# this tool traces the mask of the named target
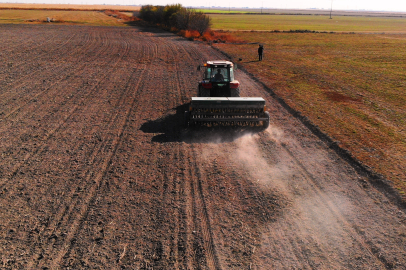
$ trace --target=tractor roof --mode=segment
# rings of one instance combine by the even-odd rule
[[[228,66],[232,67],[233,65],[233,63],[229,61],[223,60],[214,60],[212,61],[207,61],[207,66],[212,66],[216,67],[221,66],[227,67]]]

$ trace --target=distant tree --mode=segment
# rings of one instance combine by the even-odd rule
[[[202,36],[209,28],[211,24],[210,17],[206,15],[201,12],[197,12],[191,9],[187,9],[181,6],[181,4],[173,4],[175,5],[160,6],[146,5],[142,7],[139,13],[139,18],[152,23],[165,25],[167,27],[173,27],[179,30],[193,30],[197,31]]]
[[[139,18],[145,21],[152,22],[154,15],[155,6],[151,5],[145,5],[143,6],[142,6],[139,12]]]
[[[183,9],[179,11],[175,14],[173,15],[172,19],[174,23],[174,25],[173,26],[180,30],[186,30],[189,28],[190,20],[192,16],[192,10],[184,8]]]
[[[169,27],[173,26],[175,27],[177,26],[173,25],[173,15],[180,11],[184,9],[181,4],[172,4],[174,5],[169,5],[165,6],[164,10],[163,19],[163,23],[166,24],[164,25]]]
[[[210,17],[201,12],[193,12],[193,13],[190,19],[189,28],[190,30],[194,30],[198,31],[201,36],[209,29],[211,25],[211,21]]]
[[[139,13],[139,18],[140,18],[145,21],[159,24],[159,23],[163,23],[164,6],[158,6],[148,5],[144,5],[146,6],[142,6]]]
[[[155,14],[154,18],[153,23],[160,24],[165,24],[164,20],[165,8],[164,6],[156,6]]]

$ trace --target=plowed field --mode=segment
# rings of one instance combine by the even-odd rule
[[[198,130],[193,132],[182,129],[183,113],[191,96],[195,96],[200,75],[196,70],[197,65],[209,59],[225,59],[224,55],[205,44],[191,42],[166,32],[138,28],[25,25],[1,25],[0,45],[0,269],[406,269],[406,213],[372,185],[370,179],[360,174],[279,104],[260,84],[239,69],[235,75],[242,85],[242,96],[261,96],[266,99],[271,116],[271,126],[264,132],[252,134],[235,130],[219,131]]]

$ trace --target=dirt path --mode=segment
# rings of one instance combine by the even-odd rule
[[[267,100],[272,122],[269,130],[256,134],[229,132],[189,132],[182,129],[183,112],[190,97],[195,95],[197,81],[200,76],[196,71],[197,65],[208,59],[225,58],[220,53],[203,44],[193,43],[165,32],[128,28],[100,27],[1,25],[0,50],[0,269],[342,269],[406,269],[406,215],[353,169],[284,109],[259,85],[239,70],[236,75],[242,83],[242,96],[263,96]]]

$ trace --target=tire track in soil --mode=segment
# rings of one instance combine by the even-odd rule
[[[108,165],[109,159],[98,161],[97,157],[106,155],[105,151],[110,158],[113,154],[107,152],[113,148],[115,150],[120,139],[121,139],[122,130],[120,127],[118,135],[113,134],[114,138],[103,138],[103,143],[96,146],[90,156],[90,165],[94,165],[86,173],[84,188],[86,190],[91,190],[90,194],[94,193],[96,189],[100,186],[100,180],[104,173],[103,169],[106,169]],[[74,186],[67,197],[68,201],[64,200],[67,207],[59,207],[59,210],[55,217],[50,218],[52,221],[50,225],[43,229],[43,234],[47,231],[51,231],[51,235],[64,226],[68,226],[72,219],[74,220],[74,225],[77,227],[83,218],[84,213],[85,215],[84,209],[87,209],[88,205],[92,196],[88,195],[85,200],[85,205],[79,205],[81,198],[75,198],[76,186]],[[118,122],[121,110],[117,110],[116,113],[111,115],[107,126],[107,130],[112,130],[113,128]],[[101,80],[98,85],[94,86],[91,91],[87,94],[86,99],[95,94],[95,89],[97,89],[107,81],[108,76],[103,76],[104,80]],[[128,81],[127,86],[127,92],[122,93],[118,103],[124,103],[128,97],[128,91],[130,83]],[[124,57],[130,49],[128,42],[127,42],[124,53],[122,55],[113,65],[113,71],[123,56]],[[97,162],[102,163],[101,166],[102,170],[98,172],[95,177],[92,171],[98,166]],[[55,245],[51,239],[48,239],[49,245],[47,250],[51,250],[51,246]],[[71,215],[76,216],[77,208],[80,208],[80,213],[79,217],[71,218]],[[34,257],[43,256],[39,250],[39,254],[34,254],[32,261],[36,258]],[[78,106],[69,115],[70,118],[78,108]],[[69,237],[73,237],[72,230],[66,236]],[[105,74],[110,73],[115,74],[110,69]],[[145,68],[141,68],[141,72],[144,73]],[[58,256],[59,260],[64,256]],[[65,241],[66,245],[70,241]],[[93,180],[93,177],[98,180]],[[40,239],[41,235],[37,237]],[[118,104],[117,107],[121,107]],[[43,260],[44,263],[47,260]]]
[[[358,243],[359,247],[364,250],[363,255],[368,254],[374,259],[377,264],[386,269],[391,269],[391,264],[381,255],[375,253],[374,250],[380,250],[375,247],[369,246],[368,241],[365,241],[362,236],[357,233],[359,229],[355,228],[340,212],[322,190],[322,188],[314,177],[294,154],[283,144],[277,146],[281,164],[291,164],[295,169],[296,173],[301,174],[305,181],[309,186],[303,189],[312,191],[312,193],[307,193],[307,195],[312,197],[312,203],[320,205],[326,208],[328,212],[332,214],[337,221],[337,226],[342,227],[342,233],[345,237],[350,239],[354,242]],[[287,241],[278,240],[276,244],[268,243],[273,251],[269,254],[279,254],[273,256],[274,262],[283,261],[287,263],[281,262],[274,267],[280,268],[287,268],[292,267],[292,262],[305,269],[311,269],[319,267],[312,259],[306,256],[317,253],[318,253],[323,262],[328,262],[331,266],[339,268],[343,266],[323,255],[330,252],[327,250],[323,250],[321,246],[312,247],[313,249],[311,254],[306,252],[312,241],[318,242],[317,237],[309,242],[307,241],[304,242],[296,235],[282,233],[279,229],[273,230],[269,228],[266,230],[271,239],[286,239]],[[261,134],[260,138],[255,140],[257,145],[267,145],[269,141],[275,140],[267,134]],[[297,228],[288,221],[281,220],[281,228],[290,228],[294,231],[298,229],[298,235],[303,228]],[[261,148],[264,156],[276,149]],[[310,228],[305,226],[303,230],[304,231]],[[278,251],[284,250],[283,254]],[[271,167],[274,165],[270,164],[267,166]],[[307,210],[301,209],[302,212]],[[288,250],[291,252],[286,252]]]
[[[172,248],[175,252],[175,260],[177,265],[178,261],[186,269],[194,269],[198,265],[198,261],[195,250],[200,247],[195,247],[193,243],[195,243],[195,237],[193,228],[197,226],[193,222],[193,214],[194,210],[193,205],[193,198],[191,198],[190,185],[191,178],[186,170],[189,166],[186,166],[183,170],[181,183],[178,190],[181,190],[186,198],[181,203],[181,198],[179,194],[176,199],[183,206],[176,216],[177,220],[177,226],[173,233],[175,236]],[[172,59],[166,61],[174,63],[174,72],[177,79],[172,87],[176,89],[175,93],[175,97],[179,104],[183,104],[187,96],[183,94],[187,89],[179,84],[183,81],[179,75],[179,66],[178,61],[179,54],[176,53],[178,47],[168,42],[168,43],[164,45],[170,46]],[[185,156],[186,152],[184,148],[177,143],[175,148],[180,158],[179,160],[189,160],[189,158]],[[178,265],[175,269],[180,269]]]
[[[38,70],[24,76],[19,79],[22,83],[14,86],[7,92],[1,93],[5,95],[9,92],[16,92],[16,96],[12,96],[3,104],[10,104],[10,100],[17,100],[17,98],[21,93],[16,90],[25,88],[24,87],[32,84],[30,80],[25,80],[28,78],[35,78],[36,74],[41,72],[41,77],[45,77],[44,72],[45,71],[49,70],[53,77],[60,77],[60,79],[56,80],[43,90],[33,95],[24,95],[24,99],[28,101],[18,106],[7,113],[3,113],[0,122],[5,120],[26,106],[32,103],[33,100],[35,100],[43,95],[47,94],[52,95],[52,90],[49,94],[49,91],[53,89],[56,94],[58,89],[54,86],[59,86],[61,82],[67,80],[65,79],[71,76],[83,72],[83,68],[89,66],[88,62],[81,65],[77,65],[73,61],[70,65],[66,65],[60,64],[59,66],[64,68],[56,72],[54,71],[58,69],[58,66],[48,66],[42,70]],[[99,55],[101,55],[105,52],[111,48],[107,46],[104,46],[100,48],[94,45],[99,44],[96,38],[95,34],[93,34],[93,38],[86,42],[86,46],[82,46],[80,50],[72,50],[67,53],[62,53],[66,59],[75,55],[80,55],[86,52],[92,52],[92,50],[96,51],[95,56],[87,61],[96,61]],[[25,117],[28,112],[25,114],[20,114],[20,119]],[[71,87],[73,85],[68,85]],[[81,72],[77,72],[80,70]]]
[[[136,94],[144,76],[141,74],[138,82],[135,86],[133,92],[129,96],[132,101],[125,111],[124,117],[120,117],[120,112],[118,112],[110,123],[113,125],[118,123],[119,130],[109,146],[106,150],[112,150],[101,154],[104,158],[101,165],[98,169],[98,173],[94,176],[91,187],[86,189],[89,191],[81,205],[79,214],[76,214],[72,222],[71,217],[67,222],[71,222],[67,236],[62,245],[62,249],[54,252],[54,255],[51,255],[52,261],[52,269],[57,268],[63,258],[70,250],[77,233],[84,219],[88,213],[89,206],[94,200],[99,189],[102,189],[103,182],[103,178],[110,165],[112,159],[116,153],[116,152],[121,140],[128,121],[128,118],[133,108],[136,101]],[[92,182],[88,178],[86,182]],[[56,248],[49,246],[54,250]],[[99,155],[94,155],[95,157]]]
[[[4,31],[0,31],[2,32],[2,37],[0,37],[1,43],[0,47],[1,52],[7,55],[9,60],[19,59],[25,53],[30,53],[35,50],[44,46],[44,45],[52,42],[53,38],[57,36],[56,32],[52,31],[50,36],[44,36],[42,32],[31,32],[33,31],[27,32],[23,31],[23,33],[29,37],[25,38],[21,37],[21,32],[14,31],[20,34],[13,37],[19,40],[17,45],[15,41],[11,41],[8,45],[7,41],[13,40],[11,38],[5,35]],[[30,61],[36,57],[30,59],[25,57],[26,62]],[[41,43],[38,43],[38,36],[42,39]],[[31,48],[25,50],[21,52],[21,48],[27,48]],[[23,65],[22,63],[17,66]]]
[[[188,221],[191,210],[186,202],[186,208],[184,203],[183,206],[184,208],[178,209],[174,215],[176,220],[175,225],[170,232],[172,238],[170,252],[174,254],[173,265],[171,266],[175,269],[180,269],[180,263],[187,269],[191,269],[196,265],[188,258],[191,258],[191,249],[189,241],[188,242],[187,232],[191,227]],[[165,39],[158,38],[160,44],[167,48],[165,51],[165,58],[168,63],[172,63],[173,70],[169,71],[177,76],[179,72],[179,65],[178,67],[179,55],[177,52],[178,47],[171,42],[166,42]],[[167,108],[172,108],[177,107],[177,100],[181,99],[178,76],[176,82],[170,81],[170,75],[168,79],[164,79],[167,83],[168,90],[167,93],[168,95],[167,102],[171,104],[165,104]],[[167,177],[167,170],[165,170],[163,174],[163,179],[172,179],[175,190],[186,192],[185,184],[188,180],[184,173],[182,175],[182,181],[176,181],[176,177]],[[182,152],[180,146],[177,142],[174,146],[174,157],[169,160],[176,160],[176,157],[180,157],[178,160],[185,160]],[[180,192],[176,192],[177,194],[175,198],[177,204],[182,205],[183,198],[180,196]],[[167,205],[171,205],[169,196],[163,196],[163,206]],[[167,186],[166,180],[162,186]],[[177,139],[175,138],[169,138],[169,142],[172,139]],[[159,268],[159,264],[155,266]],[[173,92],[174,98],[172,95]]]
[[[194,257],[194,268],[199,269],[205,264],[210,269],[221,269],[215,246],[213,239],[213,232],[211,228],[209,215],[205,199],[205,194],[203,186],[207,181],[202,175],[199,164],[198,166],[196,148],[193,146],[188,149],[182,148],[184,160],[188,160],[190,165],[185,168],[190,168],[185,178],[185,184],[184,188],[186,195],[186,227],[187,229],[185,237],[188,243],[186,252],[188,257]],[[190,59],[187,62],[194,62],[197,60],[192,58],[192,55],[201,55],[193,45],[187,47],[191,52],[187,51],[183,46],[179,48],[172,44],[172,52],[178,52],[174,54],[175,71],[176,77],[176,87],[178,96],[177,99],[180,104],[184,104],[190,94],[185,91],[189,89],[180,75],[180,70],[184,70],[185,67],[179,68],[179,60],[175,61],[177,59],[182,59],[181,56]],[[193,228],[200,228],[200,230],[193,230]],[[191,269],[191,265],[188,265],[187,269]],[[182,64],[187,61],[180,60]],[[201,230],[202,239],[199,238]],[[192,154],[188,155],[191,150]],[[182,54],[179,49],[182,49]]]
[[[115,48],[111,42],[107,42],[108,46],[102,47],[102,50],[97,49],[98,51],[87,63],[80,66],[69,74],[79,74],[83,72],[87,72],[85,68],[94,65],[88,62],[91,61],[96,62],[99,55],[106,52],[112,48]],[[53,113],[64,110],[64,107],[70,108],[73,102],[73,108],[78,108],[78,100],[84,100],[89,96],[82,93],[77,93],[73,97],[69,99],[69,102],[63,102],[65,106],[60,106],[59,106],[58,110],[53,110]],[[81,51],[84,52],[89,51],[90,48],[95,47],[100,43],[96,42],[96,36],[93,35],[93,42],[87,44],[89,45]],[[19,114],[19,118],[13,118],[14,123],[19,119],[25,119],[27,114],[32,114],[32,110],[27,110],[25,114]],[[99,88],[103,84],[99,81],[97,84],[89,89],[89,93],[95,94],[94,90]],[[43,141],[47,140],[48,137],[52,135],[54,132],[53,130],[45,135],[41,135]],[[62,92],[58,87],[52,90],[56,94],[50,95],[53,93],[47,93],[51,96],[57,96],[57,93]],[[49,88],[42,92],[38,94],[38,96],[43,94],[47,91],[53,87],[49,87]],[[15,109],[15,111],[29,104],[29,102]],[[62,79],[52,84],[57,86],[62,80]],[[104,70],[105,76],[101,76],[105,78],[109,71],[108,70]],[[4,131],[10,128],[7,126],[3,126]],[[108,41],[107,35],[106,37],[105,35],[104,40]],[[111,64],[105,64],[106,68]],[[64,85],[60,85],[60,88],[64,88]],[[71,87],[74,85],[70,84],[68,85]],[[121,57],[116,61],[120,61]],[[70,83],[66,80],[66,84]],[[64,122],[62,120],[62,125]],[[37,105],[38,107],[41,105]],[[56,126],[60,126],[59,124]],[[45,146],[45,142],[43,143]],[[18,169],[18,165],[16,168]]]
[[[192,210],[190,206],[189,200],[186,199],[186,203],[182,204],[180,193],[181,192],[177,192],[176,200],[182,206],[181,210],[178,210],[176,214],[176,225],[173,232],[174,237],[174,241],[172,243],[171,250],[173,250],[175,255],[175,260],[174,269],[180,269],[180,264],[186,269],[192,269],[194,264],[187,258],[191,258],[191,250],[190,245],[188,242],[188,234],[188,228],[192,228],[191,227],[188,221],[190,220],[190,214]],[[178,103],[183,104],[186,95],[182,94],[186,91],[186,87],[182,88],[181,83],[181,78],[179,75],[179,66],[177,61],[174,61],[175,66],[176,80],[174,84],[175,92],[175,99]],[[188,189],[185,188],[185,184],[189,181],[184,172],[185,168],[182,168],[182,181],[175,181],[175,190],[182,191],[187,193]],[[181,148],[181,146],[178,142],[175,147],[176,153],[179,158],[178,160],[185,160],[184,152]],[[177,59],[175,55],[173,60]],[[185,198],[188,198],[187,194]]]
[[[39,67],[33,61],[42,58],[45,54],[48,58],[48,56],[56,53],[59,49],[64,48],[66,44],[70,44],[74,37],[78,36],[78,33],[73,33],[64,43],[58,46],[54,49],[48,50],[42,50],[42,55],[35,56],[30,59],[23,57],[25,61],[21,61],[15,65],[12,66],[13,70],[18,70],[20,74],[27,70],[27,74],[22,76],[18,76],[17,81],[13,81],[14,87],[7,92],[2,92],[0,96],[7,94],[9,92],[13,92],[17,89],[22,88],[30,83],[26,78],[33,78],[37,74],[43,70],[38,70],[32,71],[33,69],[29,67],[31,65]],[[3,77],[0,77],[0,81],[7,82],[4,75]],[[74,55],[76,51],[70,51],[68,55]],[[48,38],[47,44],[52,42],[52,38]],[[22,83],[18,85],[14,85],[19,81],[22,81]],[[66,55],[63,51],[60,55]],[[31,51],[34,49],[27,49],[27,51]],[[3,74],[5,75],[9,74],[10,70],[9,72]],[[44,69],[50,69],[48,66]],[[20,67],[24,67],[24,69],[20,69]],[[9,61],[14,59],[8,59]],[[17,57],[17,59],[19,58],[21,57]]]
[[[42,152],[41,149],[44,150],[47,146],[48,141],[53,137],[54,137],[55,133],[62,127],[64,123],[66,123],[68,119],[72,117],[72,116],[79,107],[79,105],[76,105],[64,119],[64,121],[60,122],[56,128],[51,132],[48,135],[47,140],[41,147],[43,148],[39,148],[34,154],[38,154]],[[105,81],[100,81],[100,83],[92,88],[89,92],[84,98],[85,100],[89,98],[91,94],[96,94],[94,90],[98,88],[98,86],[102,84]],[[73,187],[71,194],[75,192]],[[41,233],[38,237],[39,240],[41,237]],[[109,122],[114,123],[114,119]],[[111,71],[107,70],[106,74]],[[117,60],[116,63],[117,64],[120,60]],[[125,99],[122,95],[122,100]],[[46,231],[46,227],[43,231],[44,232]],[[96,153],[93,155],[95,156],[98,154]],[[128,50],[128,45],[127,47],[127,52]],[[75,196],[70,196],[73,197]],[[64,211],[67,209],[63,210]]]
[[[198,224],[194,224],[192,214],[193,210],[188,195],[185,203],[180,191],[177,194],[174,200],[183,206],[175,212],[176,226],[170,231],[172,236],[171,241],[170,254],[174,254],[173,266],[178,270],[180,264],[187,269],[200,268],[196,261],[196,250],[200,255],[204,251],[199,246],[192,228],[198,226]],[[165,59],[166,63],[171,64],[167,71],[171,74],[179,75],[179,71],[178,62],[181,56],[177,51],[181,48],[158,37],[156,42],[159,46],[160,57]],[[168,73],[161,79],[167,83],[166,87],[170,88],[165,92],[169,95],[168,98],[162,98],[167,102],[160,105],[164,108],[172,108],[178,105],[177,100],[182,100],[181,89],[179,86],[179,79],[174,83]],[[163,201],[157,209],[166,205],[171,205],[171,197],[163,195],[169,193],[168,186],[169,179],[177,179],[173,176],[168,178],[166,171],[163,174],[163,182],[160,193],[161,195],[160,201]],[[164,256],[161,251],[150,251],[154,254],[162,254],[157,257],[154,255],[152,256],[153,260],[149,262],[145,261],[141,267],[165,267],[165,262],[161,261]],[[191,178],[182,173],[182,180],[176,181],[172,184],[176,188],[186,193],[189,189],[187,186]],[[167,160],[185,160],[184,152],[177,142],[173,147],[176,154],[167,156]],[[160,224],[156,222],[154,231],[161,231]],[[163,218],[159,210],[157,210],[156,216]],[[165,168],[159,160],[157,167]],[[165,151],[165,148],[161,149],[160,144],[158,152]],[[160,241],[164,243],[166,237],[161,237]],[[176,100],[173,99],[172,94],[175,94]],[[177,155],[181,158],[176,159]],[[155,246],[151,249],[156,250]],[[170,140],[177,138],[168,138]],[[161,248],[161,245],[156,246]]]
[[[47,145],[48,140],[52,138],[59,129],[71,118],[74,113],[80,106],[80,102],[77,102],[77,100],[87,100],[90,96],[95,94],[95,90],[99,89],[104,81],[100,81],[98,84],[90,88],[88,93],[84,95],[76,95],[75,98],[71,98],[70,101],[65,103],[65,106],[60,106],[58,111],[63,111],[63,107],[68,107],[70,112],[66,115],[56,125],[56,126],[45,134],[41,140],[41,144],[36,147],[33,152],[29,152],[24,155],[23,159],[19,162],[12,168],[8,174],[11,177],[15,176],[20,168],[25,164],[33,157],[43,152]],[[112,44],[110,42],[108,47],[106,45],[105,49],[96,54],[92,61],[96,61],[98,56],[102,53],[107,51],[112,48]],[[84,72],[84,68],[89,64],[82,64],[76,71],[73,71],[69,74],[75,74]],[[6,183],[10,181],[12,178],[5,178],[0,185],[0,189],[2,189]],[[99,43],[95,43],[88,44],[89,48],[95,47]],[[20,118],[14,118],[13,121],[17,121],[17,119],[24,118],[25,115],[20,115]],[[14,110],[16,111],[28,104],[28,102]],[[51,87],[42,92],[37,95],[37,96],[41,95],[51,88]],[[125,54],[123,56],[116,60],[116,65],[120,60]],[[57,92],[60,90],[56,87],[53,92]],[[104,74],[106,75],[110,73],[107,69]],[[83,52],[88,51],[88,48],[84,48]],[[57,85],[61,80],[53,84]],[[32,112],[27,111],[26,115],[27,114]],[[104,40],[108,40],[106,36]],[[93,38],[93,42],[97,39]],[[75,104],[72,107],[71,103]],[[6,125],[2,128],[5,129]],[[104,78],[107,76],[101,76]],[[106,64],[107,66],[111,64]]]
[[[159,111],[159,107],[151,106],[151,102],[153,98],[145,100],[145,96],[149,96],[150,90],[147,85],[154,81],[156,69],[150,68],[155,64],[150,62],[150,65],[146,65],[145,69],[150,71],[146,75],[141,78],[137,78],[141,85],[139,91],[136,95],[137,99],[133,98],[135,103],[131,106],[135,111],[131,113],[133,118],[135,113],[137,113],[135,117],[139,121],[144,119],[143,115],[153,108]],[[98,195],[102,198],[110,193],[110,186],[114,186],[114,179],[110,179],[110,175],[106,175],[101,182],[103,182],[95,195],[96,198]],[[154,242],[154,244],[151,248],[151,252],[146,253],[147,256],[151,255],[151,260],[158,264],[159,264],[164,252],[163,247],[159,242]],[[156,50],[151,49],[156,45],[152,42],[146,42],[148,46],[141,46],[142,56],[148,58],[152,56],[155,56]],[[80,248],[76,246],[74,250],[70,249],[63,258],[64,263],[69,263],[65,261],[76,257],[69,252],[75,252]],[[125,259],[125,253],[118,256],[117,260],[118,264],[122,259]],[[155,156],[160,151],[157,149],[153,149],[151,155]],[[161,195],[169,191],[165,188],[160,189]],[[151,262],[143,261],[145,267],[149,266]],[[159,214],[159,208],[154,216],[160,219]],[[88,207],[90,207],[92,211],[98,208],[93,205]],[[142,251],[142,247],[138,247],[136,254]],[[127,248],[127,253],[132,253],[131,248]],[[107,171],[114,171],[114,167],[111,169],[107,169]],[[78,230],[76,234],[79,235],[82,233]],[[137,84],[137,82],[132,82],[129,84]],[[118,143],[117,148],[119,148],[120,143]],[[145,60],[140,62],[145,63]],[[133,122],[130,127],[134,125]],[[145,45],[144,41],[142,45]]]
[[[213,232],[210,224],[207,206],[204,194],[207,194],[206,188],[203,188],[203,183],[206,183],[207,181],[201,171],[196,161],[197,149],[192,147],[192,160],[190,176],[191,181],[190,184],[190,195],[189,199],[192,199],[192,203],[194,210],[193,219],[195,224],[199,224],[201,228],[202,232],[203,240],[203,245],[206,257],[206,263],[209,269],[221,269],[219,261],[217,256],[215,247],[213,239]],[[201,256],[197,253],[197,260]],[[197,261],[199,267],[200,266],[199,261]]]
[[[310,186],[310,190],[315,194],[312,197],[315,204],[322,205],[336,218],[339,227],[343,228],[343,232],[348,234],[350,238],[358,243],[360,247],[364,249],[370,256],[375,259],[380,266],[386,269],[392,269],[385,257],[381,255],[376,247],[361,235],[358,233],[360,229],[356,227],[341,214],[339,209],[335,205],[322,190],[323,189],[316,178],[308,171],[306,167],[288,147],[283,142],[280,147],[290,159],[295,166]],[[259,144],[263,144],[272,139],[266,132],[258,141]],[[298,245],[298,248],[294,248],[293,251],[303,250],[307,247]],[[309,258],[302,258],[302,261],[309,261]],[[320,249],[320,253],[327,254]],[[323,260],[330,260],[326,256]],[[332,265],[335,263],[329,261]],[[308,267],[312,267],[312,265],[308,265]],[[292,244],[294,241],[292,238]]]

